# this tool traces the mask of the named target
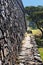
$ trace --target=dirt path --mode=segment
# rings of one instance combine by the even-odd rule
[[[41,65],[42,64],[42,60],[40,59],[40,55],[38,51],[37,47],[34,36],[32,35],[29,36],[29,34],[26,34],[24,40],[22,42],[21,52],[19,53],[18,58],[19,62],[18,60],[19,64],[17,65]]]

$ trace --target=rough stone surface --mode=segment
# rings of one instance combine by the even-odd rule
[[[22,44],[21,50],[18,56],[18,62],[19,64],[17,65],[43,65],[42,61],[40,57],[40,55],[38,51],[38,48],[37,48],[35,39],[33,35],[29,36],[29,34],[28,33],[26,37],[25,35],[24,41],[23,39]]]
[[[24,8],[21,0],[0,0],[0,65],[43,65],[42,62],[41,58],[40,60],[40,55],[38,51],[37,45],[36,44],[35,39],[33,35],[32,36],[28,36],[28,34],[24,36],[24,35],[26,31],[26,26],[25,17]]]
[[[2,61],[3,62],[0,61],[0,65],[3,65],[1,64],[6,65],[15,65],[16,64],[16,60],[17,58],[18,52],[20,45],[21,42],[23,38],[23,36],[26,30],[25,27],[25,21],[24,8],[21,0],[0,0],[0,58]]]

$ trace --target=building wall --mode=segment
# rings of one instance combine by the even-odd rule
[[[17,58],[17,55],[18,55],[18,50],[19,50],[21,44],[21,41],[22,41],[25,31],[27,30],[25,29],[25,16],[24,16],[24,8],[22,3],[21,0],[0,0],[0,45],[2,45],[0,46],[1,49],[1,46],[2,46],[2,49],[4,49],[4,50],[0,50],[0,51],[2,51],[0,52],[2,55],[0,55],[0,58],[3,57],[2,60],[6,61],[3,63],[3,65],[7,64],[8,65],[9,62],[9,65],[13,65],[13,63],[15,64],[16,62],[13,62],[13,61],[16,61]],[[2,53],[1,52],[2,52]],[[6,58],[6,59],[5,59]]]

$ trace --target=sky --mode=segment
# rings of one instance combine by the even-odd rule
[[[22,0],[22,1],[25,7],[26,6],[36,6],[40,5],[43,6],[43,0]]]

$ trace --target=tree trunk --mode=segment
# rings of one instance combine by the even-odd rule
[[[43,38],[43,31],[40,27],[39,29],[42,33],[42,37],[40,38]]]

